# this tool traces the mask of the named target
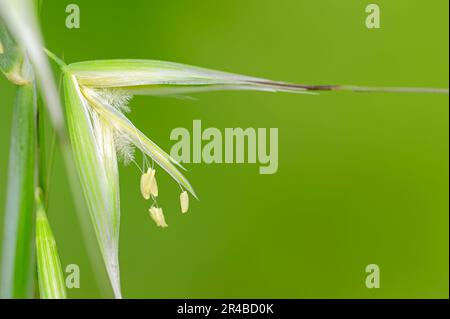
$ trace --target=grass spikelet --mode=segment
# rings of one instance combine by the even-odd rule
[[[118,171],[115,156],[114,136],[109,125],[105,123],[99,114],[91,109],[82,94],[75,78],[69,74],[65,74],[63,79],[66,101],[67,122],[76,165],[82,189],[88,208],[89,213],[97,239],[109,277],[116,297],[121,298],[118,256],[119,222],[120,218],[119,199]]]
[[[36,251],[39,288],[40,297],[43,299],[64,299],[67,297],[64,278],[55,240],[54,236],[47,218],[42,202],[40,189],[36,189]]]

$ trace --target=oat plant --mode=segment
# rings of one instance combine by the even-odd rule
[[[33,2],[25,0],[0,0],[0,69],[11,83],[16,86],[16,96],[13,111],[6,202],[2,248],[0,287],[0,298],[30,298],[35,296],[34,281],[36,270],[36,255],[41,256],[46,260],[39,269],[39,277],[45,276],[49,272],[54,260],[58,259],[56,250],[43,254],[42,245],[36,245],[36,235],[40,234],[40,238],[51,238],[50,233],[35,232],[36,218],[35,192],[38,188],[45,192],[43,164],[41,165],[45,157],[43,141],[39,139],[42,131],[43,117],[39,116],[38,97],[38,85],[39,85],[55,129],[62,138],[64,126],[62,109],[49,63],[42,49],[42,41],[36,16],[36,10]],[[43,297],[55,296],[42,289],[39,294]]]
[[[136,164],[136,173],[141,176],[140,187],[143,199],[148,201],[148,213],[158,227],[164,228],[168,226],[163,209],[156,200],[164,190],[158,189],[157,179],[164,178],[164,172],[180,187],[180,197],[172,199],[179,201],[181,214],[188,211],[190,198],[198,198],[193,187],[185,176],[184,168],[130,121],[126,114],[130,111],[130,101],[134,95],[161,95],[182,94],[218,90],[247,90],[312,94],[323,91],[380,92],[405,93],[439,93],[448,94],[448,89],[420,88],[393,88],[334,85],[300,85],[228,73],[175,63],[151,60],[96,60],[68,64],[44,48],[32,0],[0,0],[0,16],[4,24],[0,24],[0,67],[5,75],[17,88],[16,104],[13,112],[8,183],[5,217],[5,235],[3,239],[2,278],[2,296],[8,298],[32,298],[33,287],[38,287],[40,298],[65,298],[66,294],[60,261],[58,257],[55,240],[42,198],[47,191],[45,180],[41,178],[45,170],[45,141],[38,132],[42,125],[41,108],[37,107],[38,87],[66,161],[68,175],[74,162],[81,191],[87,208],[77,210],[81,220],[88,216],[96,238],[96,244],[90,239],[86,245],[98,245],[115,298],[121,298],[119,258],[120,211],[119,162]],[[46,55],[55,62],[62,76],[63,106],[60,101]],[[142,162],[135,159],[135,152],[142,154]],[[38,274],[38,284],[33,284],[35,269]],[[34,252],[36,246],[36,260]]]

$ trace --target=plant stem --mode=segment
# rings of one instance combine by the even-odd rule
[[[35,142],[36,128],[36,88],[34,84],[27,84],[17,87],[16,99],[13,113],[11,137],[7,193],[4,229],[1,282],[1,298],[32,298],[35,263],[34,252],[34,216],[33,212],[34,202],[35,172],[35,158],[36,146]]]

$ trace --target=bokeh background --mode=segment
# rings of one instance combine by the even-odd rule
[[[316,96],[246,92],[212,92],[193,95],[195,99],[139,97],[132,100],[130,117],[139,128],[168,152],[173,143],[168,137],[174,127],[191,128],[193,119],[201,119],[203,127],[279,127],[279,169],[276,175],[259,175],[257,164],[187,164],[189,178],[200,196],[200,202],[192,201],[190,212],[184,216],[179,212],[178,187],[167,174],[159,173],[160,204],[164,207],[169,228],[158,229],[147,214],[148,204],[141,197],[139,190],[140,173],[134,166],[120,167],[122,213],[120,253],[123,294],[131,298],[449,298],[448,144],[448,95],[326,93]],[[365,26],[365,6],[371,1],[235,0],[202,1],[198,0],[135,0],[116,2],[104,0],[45,0],[41,15],[47,47],[69,62],[108,58],[139,58],[167,60],[262,77],[308,84],[341,84],[448,87],[448,1],[377,0],[381,10],[381,30],[368,30]],[[49,218],[54,231],[63,265],[77,263],[81,270],[81,288],[68,290],[71,298],[94,298],[103,296],[87,254],[61,158],[57,153],[51,182]],[[0,162],[0,206],[4,207],[11,110],[15,89],[1,77]],[[70,30],[65,27],[65,6],[76,2],[81,8],[81,28]],[[365,265],[377,263],[381,270],[381,289],[365,288]]]

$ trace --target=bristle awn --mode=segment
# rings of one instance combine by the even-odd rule
[[[449,94],[449,88],[438,88],[416,87],[370,87],[345,85],[343,86],[337,86],[335,91],[345,91],[367,93],[407,93],[428,94]]]
[[[348,92],[365,93],[406,93],[429,94],[449,94],[449,88],[439,88],[417,87],[372,87],[366,86],[344,85],[306,85],[285,83],[275,82],[280,86],[289,87],[293,89],[298,88],[303,89],[310,92],[317,91],[317,92],[322,91]],[[274,84],[268,83],[270,85]]]

